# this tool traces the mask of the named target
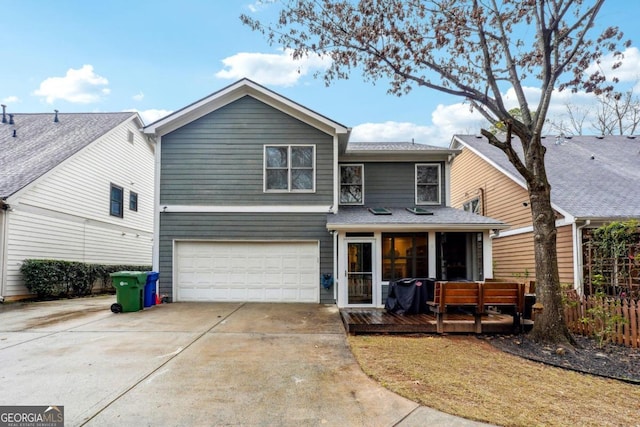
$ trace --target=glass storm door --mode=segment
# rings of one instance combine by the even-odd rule
[[[373,241],[351,241],[347,243],[347,268],[346,272],[348,289],[347,290],[347,305],[371,305],[374,303],[373,274]]]

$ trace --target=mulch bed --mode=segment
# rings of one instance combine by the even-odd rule
[[[479,337],[502,351],[528,359],[562,368],[623,381],[640,385],[640,348],[632,348],[608,343],[599,349],[596,340],[587,337],[575,335],[578,346],[574,349],[568,349],[536,343],[525,335],[498,335],[494,336],[484,335]]]

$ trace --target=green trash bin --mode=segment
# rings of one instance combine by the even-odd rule
[[[131,312],[143,310],[144,300],[144,289],[147,279],[147,272],[135,271],[120,271],[122,272],[111,273],[112,283],[116,291],[116,296],[117,302],[111,305],[111,311],[115,313],[124,312]]]

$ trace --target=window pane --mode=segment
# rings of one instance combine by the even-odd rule
[[[362,184],[362,166],[349,165],[351,166],[341,166],[341,184]]]
[[[417,171],[417,184],[437,184],[439,180],[438,169],[439,169],[437,165],[431,165],[427,166],[418,166]]]
[[[306,147],[292,146],[291,149],[292,163],[292,167],[297,168],[313,168],[313,147]]]
[[[287,170],[277,169],[272,170],[266,170],[267,178],[267,189],[284,189],[284,190],[288,189],[288,183]]]
[[[439,198],[438,197],[438,187],[429,185],[430,186],[418,186],[417,190],[418,194],[418,202],[438,202]]]
[[[133,211],[137,211],[138,201],[138,197],[137,193],[133,192],[130,192],[129,205],[129,209]]]
[[[114,216],[123,217],[123,189],[119,187],[112,185],[110,189],[110,215]]]
[[[292,172],[292,190],[309,190],[313,189],[313,171],[306,169],[293,169]]]
[[[287,157],[287,147],[266,147],[267,163],[267,168],[273,168],[280,167],[285,168],[288,166]]]
[[[416,261],[416,269],[415,273],[412,277],[424,278],[428,277],[428,263],[426,258],[417,258]]]
[[[343,185],[341,188],[340,199],[340,203],[362,203],[362,195],[361,186],[357,185]]]

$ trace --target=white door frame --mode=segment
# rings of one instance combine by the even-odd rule
[[[340,247],[338,261],[338,274],[339,278],[338,283],[342,285],[338,288],[338,307],[376,307],[380,306],[382,290],[379,278],[377,257],[378,245],[378,240],[374,237],[347,237],[338,239]],[[371,244],[372,285],[372,302],[365,304],[348,304],[348,247],[349,243],[367,243]]]

